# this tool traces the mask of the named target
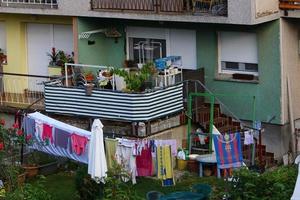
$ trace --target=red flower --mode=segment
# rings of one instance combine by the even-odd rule
[[[23,131],[19,129],[17,132],[18,137],[19,136],[22,136],[23,135]]]
[[[20,126],[16,123],[14,123],[12,127],[16,129],[20,128],[18,127]]]
[[[0,151],[4,149],[4,143],[2,142],[0,142]]]
[[[4,119],[0,119],[0,125],[4,126],[5,124],[5,120]]]
[[[29,141],[32,137],[32,135],[27,135],[26,137],[26,141]]]

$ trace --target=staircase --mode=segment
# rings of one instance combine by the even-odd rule
[[[192,103],[192,123],[197,126],[201,127],[201,128],[205,133],[209,133],[210,119],[210,104],[205,102],[203,97],[195,98]],[[224,134],[225,133],[234,133],[238,131],[242,131],[241,121],[236,118],[233,113],[233,117],[226,115],[222,113],[220,104],[214,104],[214,126],[218,129],[220,133]],[[270,167],[276,164],[274,157],[274,153],[268,152],[266,150],[266,145],[259,145],[257,140],[255,138],[255,160],[258,165],[262,167]],[[242,145],[243,151],[243,155],[245,162],[248,166],[250,165],[252,149],[247,145]],[[208,145],[199,147],[192,144],[192,153],[203,154],[208,152]],[[201,82],[201,87],[199,86],[192,85],[192,87],[188,86],[185,88],[189,89],[193,89],[190,91],[186,91],[186,94],[190,92],[203,92],[207,89]],[[244,143],[244,136],[242,133],[242,144]],[[261,158],[262,162],[260,164],[259,161]],[[192,133],[196,131],[192,129]]]

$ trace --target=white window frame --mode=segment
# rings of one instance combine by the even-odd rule
[[[246,71],[234,70],[230,70],[222,69],[221,51],[221,33],[224,32],[233,32],[231,31],[220,31],[217,33],[218,45],[218,73],[221,74],[237,74],[235,73],[244,74],[248,74],[256,76],[259,76],[259,61],[256,63],[251,63],[253,64],[257,64],[258,66],[258,71],[256,72]],[[245,33],[246,32],[238,31],[241,33]],[[258,52],[258,45],[257,47],[257,54]],[[251,32],[251,33],[256,34],[255,32]],[[238,62],[241,63],[242,65],[242,62]],[[247,31],[246,33],[248,33]],[[245,63],[247,63],[246,61]]]
[[[167,28],[144,27],[131,26],[127,26],[129,27],[126,27],[126,59],[130,59],[129,54],[129,38],[141,38],[158,39],[162,39],[166,41],[166,56],[171,56],[171,51],[172,53],[171,46],[171,33],[173,29]],[[190,65],[192,66],[186,65],[188,66],[183,65],[183,69],[189,69],[196,70],[197,68],[197,59],[196,44],[196,40],[194,49],[195,53],[195,58],[194,63]],[[196,30],[193,30],[195,35],[195,41],[196,39]],[[177,55],[175,56],[179,56],[181,55]],[[187,29],[182,29],[185,30]],[[183,63],[184,65],[184,60]]]

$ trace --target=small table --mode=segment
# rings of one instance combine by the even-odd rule
[[[201,155],[197,156],[196,160],[199,162],[199,176],[202,177],[203,177],[203,165],[208,164],[213,164],[217,165],[216,155],[214,154],[203,154],[205,155]],[[221,178],[221,173],[219,168],[217,166],[217,177],[220,178]]]

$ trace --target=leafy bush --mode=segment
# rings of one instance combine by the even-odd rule
[[[86,165],[83,165],[79,166],[76,172],[75,183],[76,190],[77,190],[81,200],[93,200],[102,199],[103,190],[103,186],[102,184],[98,184],[93,180],[90,177],[87,172],[88,170]]]
[[[24,187],[21,187],[17,189],[12,192],[7,193],[5,199],[10,200],[25,200],[23,199],[30,200],[52,200],[52,198],[50,194],[46,192],[46,191],[43,184],[45,177],[41,176],[39,181],[35,184],[34,185],[32,184],[27,183]]]
[[[256,173],[243,168],[234,172],[234,177],[228,189],[231,199],[238,200],[276,200],[289,199],[293,192],[296,180],[297,174],[297,168],[294,166],[283,166],[278,168],[273,171],[266,172],[263,174]]]

